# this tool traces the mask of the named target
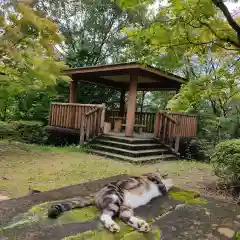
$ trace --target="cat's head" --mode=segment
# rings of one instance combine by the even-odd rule
[[[165,186],[167,191],[168,191],[172,188],[174,184],[173,185],[173,180],[170,178],[168,178],[168,174],[166,173],[164,173],[164,174],[159,171],[161,170],[158,170],[154,173],[149,173],[145,175],[148,175],[148,177],[153,179],[154,180],[161,181],[164,186]]]
[[[172,179],[168,177],[168,173],[164,172],[166,173],[162,173],[159,168],[158,170],[157,168],[156,174],[160,177],[162,182],[165,186],[168,192],[173,186],[174,186],[173,181]]]

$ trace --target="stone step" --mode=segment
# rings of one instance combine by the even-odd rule
[[[100,139],[96,139],[96,141],[94,143],[110,146],[124,149],[135,150],[141,150],[152,149],[161,148],[162,146],[161,144],[157,143],[133,143],[135,144],[120,142],[106,139],[98,138]]]
[[[157,141],[153,138],[135,138],[120,136],[108,135],[105,135],[101,136],[101,139],[106,139],[108,140],[120,142],[132,144],[142,144],[157,143]]]
[[[172,154],[167,154],[150,156],[140,157],[133,157],[125,156],[120,154],[112,153],[105,151],[95,150],[91,150],[88,152],[95,154],[109,158],[122,160],[127,161],[133,163],[148,163],[162,160],[163,161],[167,160],[176,159],[176,156]]]
[[[151,156],[155,155],[159,155],[167,152],[169,150],[162,148],[149,149],[139,150],[132,150],[119,148],[106,145],[98,144],[93,144],[92,143],[91,148],[102,151],[107,152],[124,155],[124,156],[135,157]]]

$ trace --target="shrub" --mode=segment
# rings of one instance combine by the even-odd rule
[[[191,138],[182,137],[181,139],[180,137],[179,152],[182,159],[193,159],[199,161],[209,161],[210,157],[209,153],[210,151],[209,147],[210,149],[212,146],[206,141],[201,139],[197,139]]]
[[[228,140],[220,143],[216,146],[214,151],[211,157],[211,161],[213,165],[215,175],[220,178],[220,180],[227,184],[231,183],[229,184],[240,182],[240,139],[237,139],[233,140]]]
[[[42,144],[46,142],[47,138],[47,136],[43,123],[35,121],[13,121],[11,122],[0,122],[0,137],[3,138],[13,139],[27,143],[35,143]]]
[[[213,150],[214,147],[212,143],[208,142],[207,140],[201,139],[193,139],[189,144],[187,151],[187,155],[188,154],[190,159],[196,159],[194,160],[209,162],[211,154],[212,154]]]
[[[8,137],[13,136],[15,131],[14,130],[14,126],[11,124],[10,124],[7,122],[0,121],[0,138],[4,138]]]

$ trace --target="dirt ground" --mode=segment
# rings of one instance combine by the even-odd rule
[[[210,164],[203,163],[192,161],[188,161],[180,160],[160,162],[153,164],[137,166],[133,164],[88,154],[75,147],[68,147],[60,148],[18,144],[17,143],[11,144],[0,142],[0,194],[8,196],[12,198],[23,196],[27,194],[29,187],[44,191],[70,185],[120,174],[137,174],[159,170],[164,173],[167,172],[174,181],[176,186],[199,191],[203,195],[210,195],[221,199],[226,197],[222,195],[216,195],[216,192],[208,190],[207,186],[212,185],[216,179],[212,174],[212,169]]]

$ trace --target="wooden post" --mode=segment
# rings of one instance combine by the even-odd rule
[[[129,88],[128,99],[127,113],[126,120],[126,129],[125,136],[130,137],[134,136],[133,135],[134,126],[135,120],[136,104],[137,90],[137,80],[138,76],[136,75],[131,75],[130,78]]]
[[[120,109],[119,116],[124,117],[125,111],[125,93],[126,93],[125,89],[121,89],[120,104]]]
[[[175,148],[174,146],[175,153],[178,153],[180,140],[180,136],[176,136],[175,141]]]
[[[71,83],[70,81],[69,92],[69,103],[76,103],[77,99],[77,81],[76,79],[72,79]]]
[[[84,112],[82,115],[81,127],[80,130],[80,145],[83,145],[84,144],[85,130],[85,117],[86,119]]]
[[[106,106],[103,102],[102,106],[102,110],[101,121],[101,129],[103,133],[104,127],[105,118],[106,110]]]
[[[53,113],[53,106],[51,102],[50,105],[50,109],[49,114],[48,125],[51,126],[52,125]]]
[[[159,133],[160,120],[160,116],[159,115],[161,114],[157,113],[156,114],[155,118],[154,131],[154,137],[156,138],[160,137],[159,136],[158,132]]]

